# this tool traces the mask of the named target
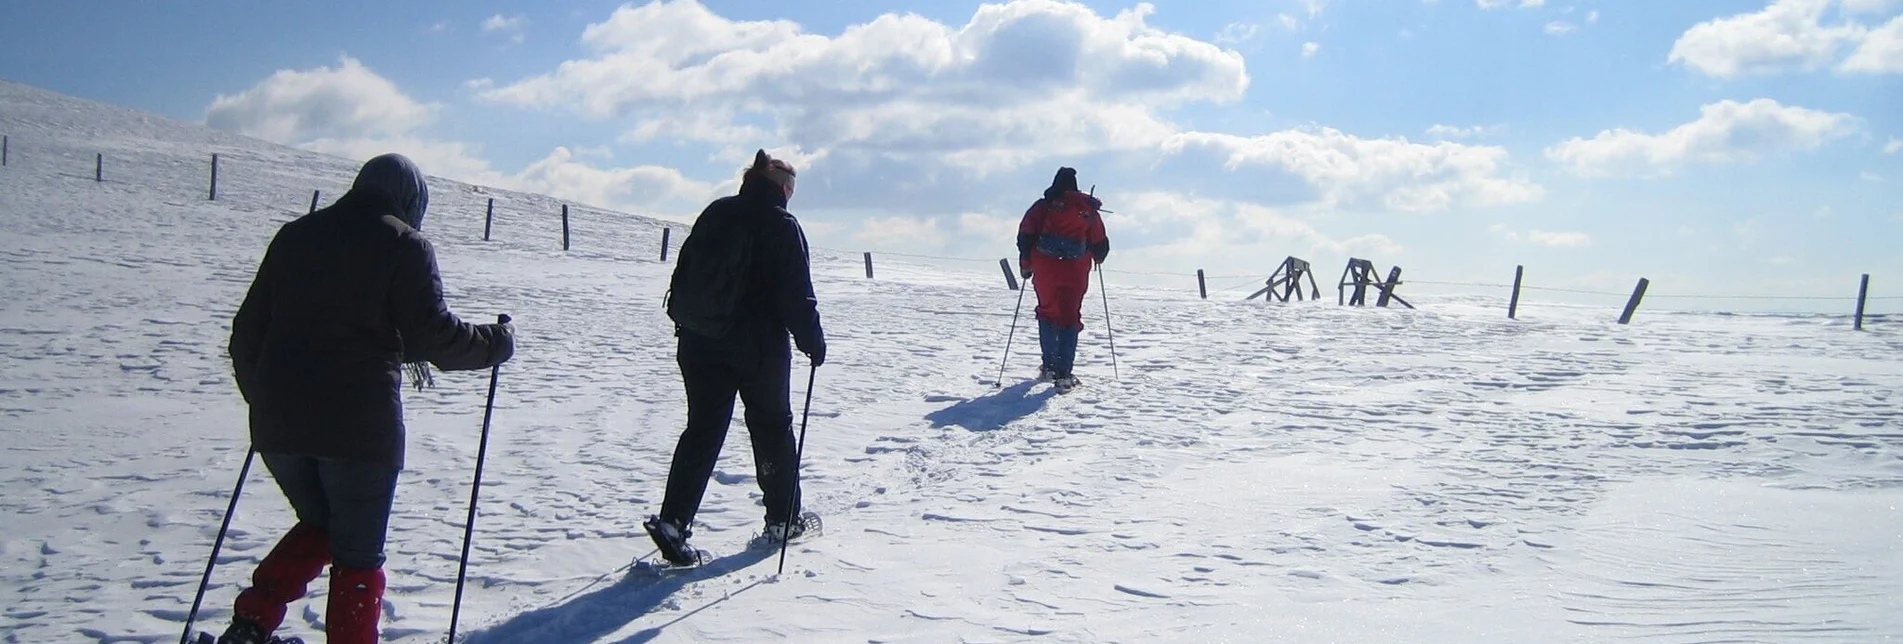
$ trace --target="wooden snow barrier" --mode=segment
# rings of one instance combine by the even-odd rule
[[[1016,274],[1012,269],[1009,258],[1000,258],[999,264],[1004,275],[1007,285],[1010,290],[1019,290],[1020,288]]]
[[[1289,302],[1291,297],[1299,300],[1314,299],[1319,300],[1319,289],[1314,280],[1310,263],[1289,255],[1266,281],[1265,287],[1248,296],[1245,301],[1267,294],[1264,303],[1272,301]],[[1304,298],[1301,281],[1305,277],[1309,280],[1310,294]]]
[[[1366,306],[1367,289],[1371,286],[1380,291],[1376,306],[1385,308],[1391,299],[1410,309],[1415,308],[1394,292],[1400,284],[1401,267],[1397,266],[1392,267],[1385,282],[1376,278],[1377,271],[1370,260],[1358,258],[1351,258],[1338,285],[1338,305]],[[1354,286],[1353,296],[1348,298],[1347,289],[1350,284]]]

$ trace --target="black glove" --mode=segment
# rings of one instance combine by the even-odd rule
[[[478,325],[488,330],[490,341],[489,366],[495,366],[505,363],[512,358],[515,350],[514,329],[511,322]]]
[[[822,333],[816,333],[814,339],[798,342],[798,349],[808,357],[813,367],[817,367],[823,365],[825,361],[827,350],[826,342]]]
[[[1021,257],[1019,262],[1020,266],[1020,272],[1021,278],[1027,280],[1031,278],[1033,274],[1032,266],[1028,258]]]

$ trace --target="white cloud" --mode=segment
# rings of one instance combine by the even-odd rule
[[[1289,31],[1294,31],[1300,28],[1301,24],[1299,20],[1294,17],[1284,13],[1277,15],[1277,21],[1280,26]]]
[[[663,114],[645,119],[622,135],[621,141],[632,143],[643,143],[660,139],[673,138],[707,142],[725,145],[745,145],[751,142],[769,139],[771,135],[759,126],[735,122],[735,115],[729,110],[716,110],[698,111]]]
[[[1864,14],[1878,14],[1887,13],[1892,6],[1899,4],[1898,0],[1842,0],[1843,8],[1847,13]]]
[[[1567,166],[1578,175],[1589,177],[1620,174],[1669,173],[1671,167],[1683,163],[1720,163],[1752,160],[1773,153],[1815,149],[1831,140],[1847,136],[1862,127],[1857,116],[1782,105],[1775,101],[1761,98],[1745,103],[1727,100],[1701,107],[1701,117],[1662,134],[1651,135],[1622,128],[1602,132],[1590,139],[1573,138],[1546,149],[1546,157]]]
[[[864,220],[857,231],[853,236],[853,240],[871,247],[884,248],[903,247],[917,240],[935,240],[942,239],[946,236],[940,228],[938,219],[934,217],[877,217]]]
[[[1883,152],[1886,154],[1894,154],[1903,149],[1903,139],[1891,137],[1888,142],[1883,148]]]
[[[1591,245],[1591,239],[1588,234],[1580,232],[1555,232],[1536,230],[1529,230],[1526,236],[1526,241],[1536,245],[1552,247],[1581,247]]]
[[[1038,100],[1054,86],[1078,90],[1095,101],[1173,104],[1194,101],[1235,102],[1248,85],[1241,55],[1216,45],[1150,28],[1143,19],[1155,9],[1147,4],[1104,19],[1085,6],[1048,0],[1023,0],[981,6],[968,24],[956,30],[915,15],[883,15],[833,38],[801,33],[799,25],[784,21],[729,21],[692,0],[674,0],[618,9],[607,21],[587,27],[582,38],[595,57],[566,62],[556,71],[483,93],[488,100],[527,106],[570,105],[593,117],[605,117],[688,102],[756,110],[798,110],[803,106],[869,105],[910,100],[961,102],[981,106],[1020,105]]]
[[[1869,32],[1860,45],[1844,60],[1838,69],[1845,72],[1888,74],[1903,74],[1903,16],[1897,16],[1880,28]]]
[[[1505,125],[1481,126],[1477,125],[1465,127],[1436,124],[1426,129],[1426,134],[1437,139],[1455,139],[1476,138],[1494,135],[1505,130]]]
[[[1216,36],[1213,41],[1218,44],[1233,45],[1245,42],[1253,38],[1259,29],[1258,25],[1242,23],[1229,23]]]
[[[1331,0],[1302,0],[1309,16],[1312,19],[1320,15]]]
[[[1541,198],[1543,189],[1527,180],[1500,176],[1508,156],[1506,149],[1450,143],[1419,144],[1400,139],[1363,139],[1328,128],[1305,128],[1252,137],[1196,132],[1177,135],[1163,146],[1171,154],[1210,154],[1222,159],[1225,168],[1234,172],[1246,166],[1270,166],[1288,171],[1316,188],[1327,206],[1358,207],[1373,205],[1398,211],[1417,212],[1446,210],[1456,205],[1485,206],[1529,202]]]
[[[1546,24],[1544,28],[1544,32],[1549,35],[1558,36],[1562,36],[1575,30],[1577,26],[1563,21],[1554,21]]]
[[[1600,16],[1599,12],[1595,10],[1588,12],[1586,20],[1589,23],[1596,23]]]
[[[1874,31],[1856,17],[1885,9],[1892,0],[1776,0],[1761,10],[1702,22],[1688,29],[1674,44],[1667,62],[1681,64],[1701,73],[1720,78],[1794,70],[1812,71],[1829,66],[1845,51],[1851,52],[1838,67],[1838,71],[1868,73],[1903,73],[1903,17],[1898,17]],[[1841,9],[1836,21],[1826,25],[1825,17],[1833,7]]]
[[[524,42],[525,36],[523,28],[526,23],[526,17],[521,15],[507,16],[496,14],[487,19],[481,24],[482,33],[498,33],[507,36],[512,42],[519,43]]]
[[[1492,9],[1506,7],[1515,5],[1515,0],[1476,0],[1476,5],[1483,9]],[[1516,5],[1520,8],[1534,8],[1543,6],[1546,0],[1518,0]]]
[[[578,160],[577,154],[560,147],[519,173],[509,174],[493,169],[474,146],[462,142],[434,140],[415,133],[433,121],[439,108],[414,102],[391,82],[346,56],[337,68],[322,67],[311,70],[281,70],[238,95],[217,97],[205,113],[208,126],[360,161],[387,152],[399,152],[413,159],[427,174],[475,184],[535,192],[607,207],[631,208],[678,198],[707,196],[714,186],[685,178],[678,170],[651,166],[600,169]]]
[[[1887,179],[1876,173],[1868,171],[1862,171],[1859,176],[1861,180],[1877,183],[1887,183]]]
[[[431,120],[438,107],[412,100],[391,83],[349,56],[343,56],[337,68],[323,67],[305,71],[280,70],[250,88],[235,95],[219,94],[205,112],[205,123],[214,128],[281,143],[298,144],[321,138],[346,138],[394,135],[406,132]]]
[[[629,137],[731,143],[740,136],[770,135],[820,159],[911,157],[914,163],[946,165],[981,175],[1010,170],[1040,158],[1152,147],[1174,132],[1156,113],[1163,108],[1194,102],[1230,103],[1240,99],[1249,82],[1240,53],[1151,27],[1144,21],[1155,9],[1146,3],[1106,19],[1080,4],[1047,0],[1021,0],[980,6],[967,24],[956,29],[913,14],[886,14],[832,37],[803,33],[799,25],[785,21],[733,21],[715,14],[694,0],[673,0],[619,8],[606,21],[588,26],[581,39],[593,55],[563,63],[556,71],[479,92],[485,100],[528,107],[567,106],[593,118],[627,117],[650,123],[693,123],[696,127],[678,128],[642,123]]]
[[[1311,59],[1317,54],[1320,48],[1320,44],[1315,42],[1307,42],[1302,45],[1301,52],[1302,59]]]
[[[1158,172],[1143,165],[1186,164],[1203,171],[1176,183],[1202,182],[1199,191],[1228,196],[1243,192],[1279,204],[1336,204],[1420,211],[1536,200],[1542,189],[1525,179],[1504,177],[1505,149],[1363,140],[1329,129],[1293,130],[1251,139],[1185,131],[1161,115],[1172,106],[1237,102],[1250,84],[1240,53],[1147,26],[1154,8],[1146,3],[1107,18],[1080,4],[1052,0],[1017,0],[980,6],[966,24],[952,27],[915,15],[886,14],[833,35],[808,34],[791,21],[731,21],[690,0],[622,7],[582,33],[588,56],[514,83],[469,83],[486,100],[528,107],[565,107],[594,118],[628,120],[625,142],[686,141],[725,146],[719,155],[750,153],[754,146],[780,145],[798,156],[802,171],[827,180],[804,193],[803,208],[884,213],[899,207],[949,226],[953,216],[997,206],[1011,187],[1045,179],[1052,168],[1085,160],[1104,180],[1119,183]]]
[[[515,178],[522,187],[535,191],[594,204],[606,205],[661,202],[676,198],[702,198],[713,193],[714,185],[686,178],[680,171],[673,168],[646,165],[622,168],[598,168],[576,159],[576,155],[565,147],[557,147],[545,158],[529,165]]]
[[[451,28],[450,22],[444,21],[439,21],[430,25],[427,30],[430,33],[447,33]]]

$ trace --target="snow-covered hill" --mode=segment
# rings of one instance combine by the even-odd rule
[[[789,550],[781,577],[776,552],[747,547],[762,518],[743,429],[728,440],[695,540],[719,559],[701,569],[658,574],[629,565],[653,554],[638,521],[656,510],[685,407],[660,300],[670,265],[659,261],[660,228],[681,224],[576,207],[571,252],[560,251],[559,200],[435,180],[426,231],[436,243],[453,309],[472,321],[510,312],[522,336],[516,360],[503,367],[460,626],[468,642],[1492,642],[1869,642],[1903,639],[1903,336],[1889,323],[1855,334],[1840,317],[1655,314],[1621,327],[1606,310],[1545,306],[1505,321],[1495,300],[1416,296],[1417,311],[1240,302],[1110,282],[1108,326],[1093,293],[1079,360],[1085,387],[1064,397],[1026,381],[1036,362],[1034,328],[1020,318],[1003,384],[995,383],[1017,300],[991,266],[927,266],[884,260],[868,281],[856,255],[819,253],[814,268],[832,352],[814,387],[804,470],[809,506],[826,516],[825,536]],[[0,195],[0,642],[170,642],[178,636],[246,450],[243,409],[222,354],[230,318],[275,226],[342,192],[358,164],[0,82],[0,132],[10,136]],[[445,374],[434,391],[406,392],[411,448],[391,527],[386,642],[440,642],[448,628],[486,385],[484,372]],[[293,519],[262,467],[252,469],[199,621],[221,629],[245,575]],[[322,581],[287,621],[286,632],[321,641]],[[221,156],[219,200],[205,199],[210,154]],[[482,242],[483,210],[496,197],[495,241]],[[94,153],[105,154],[104,182],[93,181]]]

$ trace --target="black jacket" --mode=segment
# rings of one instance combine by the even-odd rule
[[[235,317],[228,348],[238,386],[250,407],[251,441],[256,450],[403,466],[405,438],[401,409],[401,363],[427,361],[444,370],[478,370],[507,360],[514,352],[512,335],[502,326],[463,323],[446,306],[432,246],[407,220],[420,222],[422,209],[360,178],[358,185],[333,205],[284,224],[272,240],[247,295]]]
[[[680,359],[723,361],[745,369],[765,364],[766,359],[787,355],[789,333],[803,354],[824,353],[825,340],[810,275],[809,252],[802,228],[796,218],[784,208],[787,200],[777,187],[764,180],[749,178],[736,195],[715,200],[704,209],[695,225],[734,218],[747,225],[735,227],[740,233],[755,235],[747,285],[739,303],[740,314],[725,338],[709,338],[684,329],[678,331]]]

